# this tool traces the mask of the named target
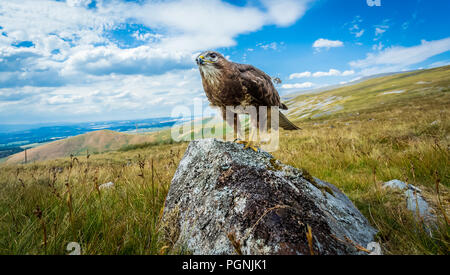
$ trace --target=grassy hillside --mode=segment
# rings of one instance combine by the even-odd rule
[[[125,146],[136,144],[141,144],[147,142],[153,142],[157,140],[157,134],[142,134],[138,135],[121,133],[108,130],[100,130],[56,141],[32,148],[27,150],[27,158],[29,162],[53,159],[63,157],[67,157],[71,155],[77,155],[88,152],[97,153],[114,150],[117,150]],[[25,152],[21,152],[8,157],[6,163],[20,163],[24,161],[25,156]]]
[[[449,254],[450,236],[448,221],[450,214],[449,118],[450,106],[450,66],[431,70],[388,76],[317,94],[299,96],[289,101],[291,116],[303,130],[292,132],[282,131],[280,149],[272,154],[278,159],[293,166],[308,170],[310,174],[334,184],[343,190],[379,232],[376,237],[385,254]],[[122,150],[89,156],[81,155],[76,158],[64,158],[23,165],[0,164],[0,254],[65,254],[67,243],[74,241],[81,243],[82,254],[158,254],[175,253],[161,236],[171,232],[160,232],[159,218],[171,179],[188,143],[162,144],[151,142],[144,145],[130,146]],[[393,179],[399,179],[415,185],[422,189],[438,219],[438,224],[431,235],[425,230],[421,221],[416,221],[406,208],[404,199],[399,192],[383,189],[381,183]],[[100,189],[99,185],[111,181],[116,185],[110,189]],[[169,131],[158,133],[158,140],[169,138]]]
[[[320,120],[325,120],[329,117],[334,117],[349,114],[357,115],[358,111],[367,111],[372,110],[377,113],[381,109],[400,108],[405,104],[411,105],[413,103],[420,107],[420,99],[437,101],[442,100],[448,105],[448,93],[450,89],[450,66],[446,66],[433,69],[416,71],[376,78],[361,82],[357,84],[315,94],[303,94],[293,98],[285,102],[289,108],[288,115],[296,121],[305,121],[313,119]]]

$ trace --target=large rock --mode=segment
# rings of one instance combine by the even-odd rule
[[[334,186],[310,176],[308,172],[283,164],[265,152],[255,152],[251,149],[243,150],[242,145],[210,139],[205,139],[191,142],[186,151],[173,178],[166,201],[162,221],[162,230],[166,243],[172,245],[172,253],[215,254],[330,254],[352,254],[365,253],[355,247],[365,247],[371,242],[376,231],[345,195]]]

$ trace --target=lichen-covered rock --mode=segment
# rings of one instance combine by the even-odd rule
[[[210,139],[205,139],[191,142],[186,151],[173,178],[166,201],[162,221],[162,234],[174,253],[213,254],[337,254],[350,254],[365,253],[355,247],[365,247],[371,242],[376,231],[346,196],[334,186],[311,176],[307,171],[294,168],[283,164],[265,152],[255,152],[249,149],[244,150],[242,145]]]

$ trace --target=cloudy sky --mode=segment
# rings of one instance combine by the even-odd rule
[[[174,106],[192,103],[194,98],[205,98],[199,74],[193,59],[198,52],[207,49],[216,49],[235,62],[253,64],[273,76],[278,76],[284,83],[278,87],[281,95],[333,84],[344,83],[364,76],[387,72],[442,66],[450,63],[449,0],[381,0],[381,6],[369,6],[366,0],[177,0],[168,1],[120,0],[0,0],[0,124],[18,123],[73,122],[146,118],[170,115]]]

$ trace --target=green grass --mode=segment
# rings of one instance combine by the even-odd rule
[[[445,216],[449,217],[450,195],[449,140],[450,66],[431,70],[384,77],[318,94],[298,96],[289,102],[293,112],[297,111],[295,105],[304,100],[321,100],[334,96],[341,98],[327,107],[311,112],[311,108],[302,108],[306,116],[294,120],[304,130],[280,133],[280,149],[272,154],[278,159],[295,167],[307,170],[311,175],[333,183],[349,197],[379,232],[376,237],[386,254],[449,254],[450,230]],[[157,134],[157,141],[145,144],[125,147],[118,151],[92,155],[88,158],[82,155],[74,159],[67,158],[22,165],[1,165],[0,172],[0,254],[66,254],[66,245],[73,241],[81,243],[82,254],[165,254],[170,252],[161,236],[159,218],[175,170],[187,146],[186,142],[169,144],[170,131],[166,130]],[[433,208],[438,219],[432,235],[428,234],[421,221],[416,221],[405,206],[405,201],[400,192],[383,189],[382,183],[392,179],[399,179],[415,185],[422,189],[425,197]],[[115,188],[98,190],[98,186],[109,181],[114,182]],[[312,117],[337,105],[342,107],[321,116]],[[392,90],[405,90],[405,93],[381,95]],[[428,84],[417,84],[420,80]]]

